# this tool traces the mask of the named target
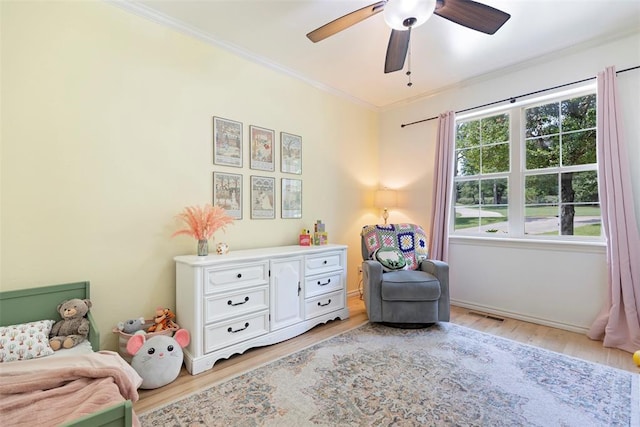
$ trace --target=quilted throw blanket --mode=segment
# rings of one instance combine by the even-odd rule
[[[128,399],[134,402],[139,398],[137,390],[143,380],[116,352],[106,351],[101,352],[64,357],[51,357],[0,364],[0,410],[3,425],[18,426],[55,426],[109,407]],[[134,416],[134,425],[139,425],[138,418]]]
[[[389,224],[381,225],[365,225],[361,232],[370,257],[376,250],[384,247],[398,249],[403,255],[407,263],[407,269],[414,270],[419,267],[420,262],[428,257],[427,237],[425,232],[419,225],[411,224]]]

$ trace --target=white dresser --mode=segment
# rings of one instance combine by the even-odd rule
[[[250,348],[277,343],[301,334],[319,324],[335,319],[345,319],[349,317],[346,301],[346,246],[331,244],[319,246],[287,246],[235,251],[225,255],[193,256],[178,256],[174,258],[176,265],[176,307],[177,323],[191,333],[191,343],[184,350],[186,369],[194,375],[212,368],[216,361],[245,351]]]

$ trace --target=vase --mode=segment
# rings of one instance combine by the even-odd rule
[[[207,256],[208,254],[208,240],[206,239],[200,239],[199,241],[198,239],[197,251],[197,255],[200,256]]]

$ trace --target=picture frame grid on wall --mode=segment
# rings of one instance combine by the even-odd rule
[[[237,174],[218,172],[213,172],[213,205],[223,207],[228,215],[237,220],[242,219],[243,181],[243,175]]]
[[[269,129],[253,125],[250,125],[249,129],[250,151],[250,168],[256,170],[271,171],[275,171],[275,154],[274,150],[275,134],[274,130]]]
[[[214,116],[213,119],[213,164],[243,168],[243,126],[242,122],[232,120]]]
[[[280,132],[281,145],[280,149],[281,161],[281,173],[302,174],[302,137],[300,136],[285,132]]]
[[[276,194],[275,189],[275,178],[273,177],[258,176],[252,175],[251,180],[250,199],[251,197],[251,219],[275,219]]]
[[[297,219],[302,218],[302,180],[289,178],[281,178],[281,217],[284,219]]]

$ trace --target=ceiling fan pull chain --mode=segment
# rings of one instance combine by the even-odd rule
[[[410,37],[409,41],[408,58],[408,68],[406,74],[408,77],[408,81],[407,86],[410,87],[412,86],[411,77],[411,50],[412,42]],[[407,31],[411,32],[411,26]]]

